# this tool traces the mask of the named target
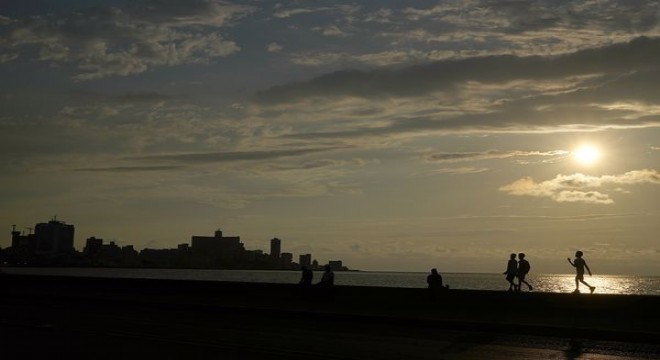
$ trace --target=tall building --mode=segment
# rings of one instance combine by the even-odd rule
[[[301,254],[303,255],[299,255],[299,262],[300,266],[305,266],[309,268],[311,266],[312,260],[311,254]]]
[[[240,236],[223,236],[222,230],[216,230],[213,236],[192,236],[191,241],[191,248],[195,258],[216,264],[224,264],[239,261],[246,256],[244,245],[240,240]]]
[[[277,238],[273,238],[270,242],[270,253],[271,257],[276,258],[280,258],[281,248],[281,240]]]
[[[74,241],[74,234],[75,230],[73,225],[69,225],[63,222],[54,219],[46,223],[40,223],[35,226],[35,235],[36,244],[35,255],[55,256],[71,254],[75,252],[73,245]]]

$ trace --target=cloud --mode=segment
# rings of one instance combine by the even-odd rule
[[[516,80],[546,80],[574,76],[615,72],[621,74],[639,69],[656,67],[660,60],[660,40],[641,37],[627,43],[617,44],[596,49],[583,50],[574,53],[551,57],[535,56],[521,57],[510,55],[479,57],[463,59],[437,61],[430,64],[412,66],[396,70],[373,70],[369,71],[351,70],[344,70],[324,75],[308,81],[278,86],[262,91],[258,95],[259,100],[265,102],[284,102],[306,97],[323,96],[355,96],[369,98],[418,96],[438,91],[449,91],[457,86],[471,81],[488,84],[504,83]]]
[[[282,51],[283,50],[283,46],[275,42],[273,42],[267,45],[267,50],[270,52],[277,53]]]
[[[138,74],[157,67],[196,63],[201,64],[236,53],[241,49],[234,41],[227,40],[219,33],[220,29],[253,12],[252,6],[233,5],[213,0],[197,0],[184,2],[161,0],[151,0],[123,8],[105,7],[89,8],[62,15],[37,16],[10,23],[0,41],[0,49],[13,49],[29,56],[31,48],[37,47],[39,60],[53,64],[73,64],[79,71],[73,78],[80,81],[116,76],[125,76]]]
[[[340,140],[353,142],[377,139],[384,141],[436,134],[550,133],[660,127],[660,101],[655,95],[660,73],[660,40],[641,37],[633,41],[559,56],[520,57],[511,55],[447,60],[407,67],[370,70],[348,69],[319,76],[311,80],[286,84],[259,92],[251,106],[268,121],[292,125],[287,132],[280,133],[282,138],[297,141]],[[306,124],[314,121],[314,126],[294,126],[292,119],[298,119]],[[343,55],[334,53],[327,56],[337,58]]]
[[[522,196],[547,197],[559,202],[580,202],[596,204],[611,204],[615,202],[609,195],[598,191],[589,190],[595,188],[600,188],[610,185],[627,185],[648,183],[649,184],[660,184],[660,174],[655,170],[648,169],[630,171],[620,175],[604,175],[599,177],[586,175],[579,173],[571,175],[558,175],[553,179],[537,183],[531,177],[527,177],[517,180],[510,184],[501,187],[498,189],[511,195]]]
[[[183,168],[180,166],[119,166],[115,167],[101,167],[93,168],[95,167],[87,168],[82,168],[74,169],[74,171],[87,172],[120,172],[124,173],[129,172],[134,172],[157,171],[162,171],[177,170]]]
[[[445,174],[456,175],[473,174],[480,173],[490,170],[486,168],[464,167],[457,168],[443,168],[435,169],[430,172],[433,174]]]
[[[273,15],[276,18],[282,19],[287,18],[298,15],[332,10],[332,8],[324,7],[320,8],[304,8],[284,9],[276,11]]]
[[[327,25],[329,26],[321,27],[314,27],[312,30],[320,32],[322,35],[330,37],[347,37],[350,35],[349,34],[343,31],[338,27],[335,25]]]
[[[179,163],[216,163],[242,161],[255,161],[275,159],[286,157],[300,156],[327,151],[334,150],[337,148],[311,148],[307,149],[290,149],[267,151],[242,151],[222,152],[200,153],[193,153],[166,155],[158,155],[138,157],[133,157],[130,159],[138,160],[161,161]]]
[[[449,58],[454,56],[456,52],[449,50],[434,50],[430,51],[410,50],[392,50],[372,53],[355,54],[332,52],[303,52],[292,55],[291,62],[298,65],[319,67],[324,66],[335,66],[340,65],[345,66],[353,64],[358,64],[381,67],[385,66],[415,62],[425,62]]]
[[[508,151],[494,150],[486,150],[488,151],[476,152],[466,152],[444,153],[433,153],[425,156],[425,160],[429,162],[451,162],[476,161],[490,159],[500,159],[516,157],[527,157],[531,156],[552,157],[564,156],[570,152],[563,150],[556,150],[543,152],[539,151],[528,151],[512,150]]]

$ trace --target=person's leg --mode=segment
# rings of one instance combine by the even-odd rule
[[[581,282],[589,288],[591,293],[593,293],[595,289],[595,286],[592,286],[585,281],[584,280],[580,280]]]

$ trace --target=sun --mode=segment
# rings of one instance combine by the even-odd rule
[[[601,154],[598,148],[590,145],[582,145],[582,146],[573,151],[572,154],[576,161],[584,165],[592,165],[596,163],[600,158]]]

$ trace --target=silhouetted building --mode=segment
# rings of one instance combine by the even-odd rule
[[[34,234],[28,233],[27,235],[23,234],[19,231],[16,231],[16,226],[14,225],[11,233],[12,237],[11,247],[5,250],[5,259],[13,264],[20,265],[28,264],[33,262],[36,248],[36,239]]]
[[[25,235],[20,232],[15,230],[15,224],[11,233],[12,235],[12,242],[11,246],[13,250],[24,249],[30,254],[34,254],[36,247],[36,240],[34,234],[29,233],[28,235]]]
[[[244,246],[240,241],[240,237],[236,236],[223,236],[222,230],[217,230],[213,236],[192,236],[191,241],[192,252],[195,259],[200,265],[206,264],[216,266],[226,266],[242,262],[246,255]]]
[[[337,260],[339,261],[329,261],[328,264],[333,271],[340,271],[344,269],[343,264],[341,260]]]
[[[312,259],[311,254],[306,254],[302,255],[299,255],[299,262],[300,266],[311,267],[312,261]]]
[[[272,258],[278,259],[280,258],[281,246],[281,240],[277,238],[273,238],[270,242],[270,254]]]
[[[103,240],[99,238],[91,237],[86,240],[86,244],[83,250],[83,254],[88,257],[97,257],[101,255]]]
[[[40,223],[36,225],[35,230],[36,247],[35,252],[36,255],[45,256],[56,256],[73,254],[75,250],[73,246],[74,240],[74,234],[75,230],[73,225],[68,225],[63,222],[54,219],[46,223]]]
[[[290,268],[292,265],[293,259],[293,255],[292,253],[284,252],[285,253],[281,253],[281,258],[280,256],[282,266],[285,268]]]

